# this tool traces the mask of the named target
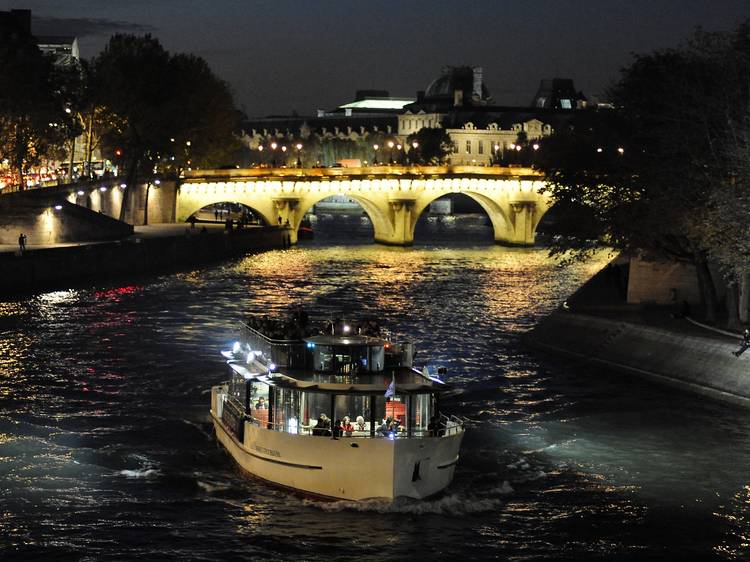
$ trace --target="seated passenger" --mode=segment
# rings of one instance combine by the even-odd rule
[[[264,397],[261,396],[258,401],[255,405],[255,409],[267,409],[267,405]]]
[[[364,416],[357,416],[356,421],[355,430],[358,431],[365,431],[366,429],[365,421],[363,417]]]
[[[345,416],[343,421],[342,428],[344,436],[349,437],[351,437],[354,430],[354,426],[351,424],[349,416]]]
[[[333,427],[332,434],[333,438],[336,439],[342,436],[343,434],[343,428],[341,419],[336,419]]]
[[[316,425],[313,429],[313,435],[322,436],[331,436],[330,427],[330,421],[325,414],[320,414]]]
[[[393,421],[391,417],[387,417],[383,422],[380,427],[379,426],[378,432],[385,436],[388,436],[391,431]]]

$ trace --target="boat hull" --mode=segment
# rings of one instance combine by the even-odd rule
[[[355,500],[380,499],[391,500],[401,496],[419,499],[434,495],[442,490],[452,481],[463,435],[463,429],[453,435],[433,438],[405,439],[347,437],[337,438],[291,434],[262,428],[249,421],[244,421],[244,435],[241,442],[222,421],[216,407],[211,410],[217,438],[243,470],[262,479],[313,495],[336,499]]]

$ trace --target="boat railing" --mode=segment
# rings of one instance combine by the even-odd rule
[[[273,339],[266,336],[245,323],[240,323],[241,338],[243,342],[250,346],[251,350],[260,354],[265,362],[274,364],[280,367],[303,367],[305,363],[305,344],[300,340],[287,340]]]

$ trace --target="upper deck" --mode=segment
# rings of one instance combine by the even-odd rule
[[[322,392],[340,394],[382,394],[392,383],[401,394],[441,392],[446,389],[444,383],[425,370],[421,371],[412,367],[414,347],[411,342],[396,343],[385,337],[361,334],[320,334],[292,339],[281,339],[271,338],[243,322],[240,332],[240,338],[234,345],[232,351],[224,353],[233,371],[244,378],[258,380],[274,386],[313,392]]]

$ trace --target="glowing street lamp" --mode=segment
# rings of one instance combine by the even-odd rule
[[[373,161],[373,165],[378,165],[377,152],[379,148],[379,145],[377,144],[373,144],[374,156]]]
[[[301,143],[296,143],[295,147],[297,151],[297,167],[300,168],[302,167],[301,160],[301,150],[303,146]]]
[[[286,165],[286,157],[287,147],[283,145],[281,146],[282,156],[282,166],[285,167]]]
[[[271,146],[273,156],[272,161],[273,167],[276,168],[276,149],[278,146],[276,142],[272,142],[270,146]]]
[[[395,143],[392,141],[388,141],[387,144],[389,148],[389,163],[393,165],[393,150]]]

